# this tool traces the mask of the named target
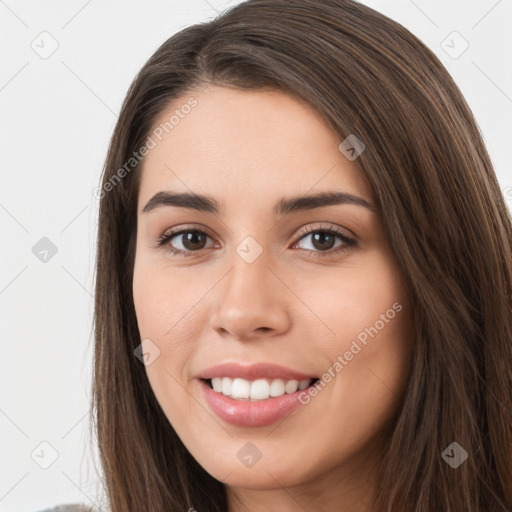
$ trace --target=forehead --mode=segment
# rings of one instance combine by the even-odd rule
[[[152,128],[151,136],[155,144],[143,161],[139,195],[141,202],[160,190],[171,189],[198,193],[205,192],[226,199],[246,201],[249,194],[263,198],[290,193],[304,193],[315,188],[324,190],[333,188],[364,196],[371,202],[371,190],[356,162],[349,160],[337,149],[342,140],[310,105],[277,90],[263,90],[243,91],[223,87],[209,86],[200,91],[196,90],[175,99],[157,118]]]

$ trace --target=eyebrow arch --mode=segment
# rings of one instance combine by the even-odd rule
[[[307,196],[301,196],[281,199],[274,207],[274,213],[278,215],[296,211],[313,209],[332,205],[345,204],[350,204],[360,206],[369,209],[370,211],[377,212],[377,208],[371,203],[360,197],[344,192],[321,192]],[[176,193],[165,191],[161,191],[156,194],[147,202],[142,211],[144,213],[152,211],[161,206],[171,206],[189,208],[199,211],[217,214],[221,209],[218,202],[213,198],[208,196],[191,193]]]

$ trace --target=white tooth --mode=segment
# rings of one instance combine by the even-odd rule
[[[232,392],[232,379],[228,377],[224,377],[223,379],[222,377],[222,392],[224,395],[231,396]]]
[[[303,380],[299,382],[299,384],[298,389],[300,390],[304,389],[309,386],[310,381],[309,379],[307,380]]]
[[[250,381],[240,378],[233,379],[229,377],[215,377],[211,379],[213,390],[236,399],[266,400],[270,397],[277,397],[286,394],[295,393],[298,389],[301,390],[309,386],[312,381],[309,379],[300,381],[296,380],[292,380],[286,381],[282,379],[274,379],[270,381],[267,379],[258,379],[254,381]]]
[[[293,393],[297,391],[298,386],[299,382],[296,380],[288,380],[285,385],[285,389],[286,393]]]
[[[221,392],[222,388],[222,379],[223,378],[215,377],[211,379],[213,390],[217,392]]]
[[[267,379],[259,379],[252,382],[250,386],[250,399],[265,399],[269,398],[269,389],[270,387]]]
[[[232,383],[231,397],[236,398],[249,398],[250,394],[250,382],[244,379],[240,378],[235,378]]]
[[[281,396],[285,394],[285,385],[284,380],[280,379],[274,379],[271,383],[269,391],[270,396],[273,397]]]

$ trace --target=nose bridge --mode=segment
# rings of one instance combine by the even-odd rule
[[[236,249],[231,260],[231,270],[228,274],[224,289],[223,300],[225,306],[232,309],[244,309],[247,302],[253,304],[253,310],[257,307],[259,302],[263,303],[268,302],[268,297],[271,293],[269,281],[271,277],[275,278],[268,268],[271,264],[268,252],[263,250],[255,258],[254,247],[251,247],[250,242],[242,242]]]
[[[231,270],[227,277],[226,292],[237,301],[249,294],[255,296],[260,293],[265,293],[265,286],[268,286],[269,277],[273,277],[268,267],[273,265],[270,249],[265,246],[265,235],[261,229],[254,233],[254,225],[251,229],[245,219],[240,218],[239,221],[243,227],[239,229],[239,234],[245,231],[246,235],[238,244],[233,246],[232,252],[229,257]]]
[[[275,292],[278,287],[278,280],[268,267],[272,267],[269,252],[255,245],[255,241],[246,239],[237,247],[232,256],[230,270],[223,283],[220,287],[213,316],[213,325],[215,329],[229,332],[237,338],[246,338],[258,334],[270,332],[274,334],[287,328],[289,322],[285,296]]]

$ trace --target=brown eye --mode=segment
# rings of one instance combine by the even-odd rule
[[[165,234],[158,240],[158,247],[165,246],[168,251],[175,254],[189,254],[200,251],[203,249],[207,248],[208,239],[212,240],[209,235],[200,230],[193,230],[189,229]]]
[[[176,236],[181,236],[182,243],[186,251],[187,250],[195,251],[198,250],[203,249],[206,243],[207,235],[199,231],[190,231],[188,232],[184,232]]]
[[[319,250],[329,250],[334,246],[336,237],[329,233],[325,232],[317,232],[312,235],[312,243],[315,248]]]
[[[333,253],[339,250],[343,250],[355,245],[356,242],[352,239],[343,234],[343,233],[332,228],[327,229],[310,229],[306,234],[302,236],[296,244],[297,246],[301,241],[309,239],[311,240],[310,247],[299,247],[313,253]],[[336,242],[337,239],[341,241],[337,245]]]

